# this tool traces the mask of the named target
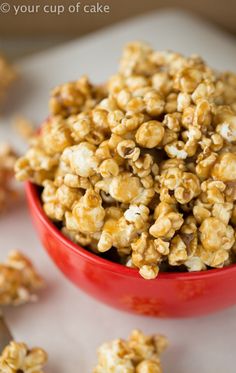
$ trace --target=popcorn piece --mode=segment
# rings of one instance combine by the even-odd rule
[[[113,159],[107,159],[103,161],[99,167],[99,172],[104,178],[108,177],[117,176],[119,175],[119,166],[115,160]]]
[[[105,133],[110,133],[109,125],[108,120],[108,111],[105,109],[101,108],[97,107],[99,108],[95,108],[92,112],[92,120],[95,128],[98,132]]]
[[[209,126],[210,126],[212,119],[211,111],[211,107],[208,101],[203,99],[197,102],[194,114],[193,123],[193,125],[196,125],[205,128]]]
[[[140,124],[144,122],[145,118],[144,114],[140,113],[128,114],[124,115],[123,111],[118,110],[114,110],[114,111],[109,113],[108,116],[108,121],[110,128],[112,132],[113,133],[120,136],[124,136],[131,131],[132,131],[138,128]]]
[[[207,250],[201,245],[199,245],[198,248],[197,253],[198,257],[201,261],[203,266],[209,266],[215,268],[220,268],[224,266],[228,261],[229,259],[229,255],[228,251],[223,249],[219,249],[214,251]]]
[[[42,127],[42,146],[44,150],[45,150],[47,154],[52,155],[59,153],[62,153],[64,149],[69,147],[72,145],[72,141],[71,134],[69,128],[68,128],[60,117],[52,117],[47,120]]]
[[[177,230],[179,230],[182,225],[184,221],[182,217],[182,215],[177,212],[176,211],[174,207],[163,202],[161,202],[156,208],[154,214],[154,216],[156,219],[155,223],[150,227],[149,231],[151,235],[157,238],[163,238],[168,239],[172,238]]]
[[[236,116],[234,112],[233,111],[229,111],[216,116],[220,123],[217,125],[216,130],[223,138],[224,139],[229,142],[235,142],[236,140]]]
[[[134,42],[126,45],[123,54],[120,65],[120,73],[125,77],[136,75],[141,75],[152,74],[153,70],[155,70],[155,64],[151,60],[152,50],[148,44],[138,42]]]
[[[131,160],[129,161],[129,165],[130,165],[134,174],[138,176],[142,179],[150,175],[153,171],[153,167],[156,167],[157,172],[155,173],[158,173],[158,167],[157,163],[154,163],[154,157],[149,154],[143,154],[145,155],[141,155],[136,161]]]
[[[223,222],[216,218],[211,217],[204,220],[199,229],[201,234],[200,239],[203,246],[206,250],[212,251],[220,249],[229,250],[233,245],[235,241],[234,233],[234,229],[230,226],[226,226]]]
[[[133,354],[127,347],[125,342],[121,340],[118,340],[105,344],[104,344],[99,348],[98,353],[98,365],[93,371],[93,373],[99,373],[120,372],[131,373],[135,372],[135,368],[133,367],[132,358]]]
[[[178,95],[177,102],[177,111],[181,112],[185,111],[183,110],[187,108],[190,106],[191,101],[191,97],[188,93],[184,92],[180,92]]]
[[[181,115],[178,113],[173,113],[171,114],[166,114],[164,118],[163,123],[168,129],[175,132],[179,132],[180,130],[180,125]]]
[[[117,147],[117,151],[120,156],[125,159],[132,159],[134,162],[139,158],[140,154],[140,150],[139,148],[135,146],[135,142],[131,140],[124,140],[119,143]]]
[[[130,205],[129,209],[126,210],[124,214],[125,218],[129,223],[133,223],[137,229],[141,229],[145,227],[146,223],[148,222],[149,216],[149,209],[144,205]]]
[[[5,347],[0,358],[0,373],[13,373],[20,372],[25,373],[38,372],[43,373],[43,369],[48,359],[47,353],[42,349],[37,347],[31,349],[24,343],[20,343],[12,341],[9,345]]]
[[[102,206],[102,200],[98,193],[91,189],[88,189],[83,197],[80,198],[79,202],[75,203],[72,210],[72,213],[67,212],[66,217],[66,226],[70,229],[71,220],[73,220],[75,225],[75,229],[85,234],[99,232],[103,226],[104,222],[105,212],[104,208]]]
[[[229,202],[224,202],[226,203],[216,203],[213,205],[212,212],[212,216],[220,220],[226,225],[230,224],[229,223],[230,218],[232,214],[233,206],[233,204]]]
[[[69,187],[72,188],[76,188],[87,189],[91,187],[91,183],[88,178],[80,177],[77,175],[69,173],[66,173],[63,179],[64,184]]]
[[[15,70],[11,64],[1,55],[0,56],[0,102],[2,102],[5,98],[8,91],[12,84],[15,80],[17,75]]]
[[[185,204],[189,202],[200,194],[200,184],[199,180],[196,175],[193,174],[188,172],[183,172],[183,177],[180,182],[178,188],[175,190],[174,195],[177,201],[181,204]]]
[[[196,255],[194,255],[188,258],[184,263],[187,268],[189,272],[193,272],[205,270],[207,269],[206,265],[204,264],[202,256],[200,256],[201,254],[201,250],[203,248],[200,246],[197,247],[201,249],[200,249],[196,251]]]
[[[72,115],[67,118],[67,123],[69,127],[71,130],[71,135],[74,140],[75,141],[79,143],[79,142],[84,141],[86,140],[86,136],[90,133],[92,124],[90,116],[86,113],[81,113],[76,115]]]
[[[175,141],[171,142],[165,146],[165,150],[167,154],[170,158],[185,159],[188,157],[188,153],[187,152],[184,148],[185,148],[185,145],[183,141]]]
[[[236,154],[232,153],[225,153],[221,155],[220,156],[215,163],[211,173],[213,178],[217,180],[226,181],[235,181],[236,179]]]
[[[31,262],[24,255],[17,251],[12,251],[9,255],[6,262],[0,265],[0,305],[17,305],[31,301],[37,299],[33,292],[39,289],[43,286],[43,282],[42,278],[38,275],[33,266]]]
[[[197,160],[196,173],[199,178],[204,180],[210,176],[211,170],[215,163],[217,159],[217,154],[215,153],[210,153],[203,154],[205,153],[200,153]]]
[[[202,79],[202,74],[200,70],[199,69],[189,68],[185,68],[182,70],[177,74],[175,84],[176,88],[185,93],[192,93],[200,83]]]
[[[178,97],[176,93],[170,93],[166,98],[166,102],[164,111],[167,113],[173,113],[177,111],[177,99]]]
[[[10,145],[6,144],[0,144],[0,213],[5,209],[9,202],[15,194],[15,193],[11,186],[11,182],[14,174],[14,165],[16,160],[16,156],[15,152],[11,149]]]
[[[161,187],[165,187],[172,191],[177,202],[181,204],[185,204],[191,201],[191,200],[199,195],[201,191],[200,184],[199,180],[195,174],[188,172],[184,172],[177,167],[169,167],[169,168],[161,172],[160,181]],[[162,167],[165,165],[163,163]]]
[[[134,225],[128,223],[124,217],[124,214],[122,209],[115,207],[111,207],[106,209],[106,215],[104,224],[101,236],[98,243],[98,249],[100,252],[104,252],[110,249],[112,246],[117,248],[119,251],[123,250],[128,247],[128,253],[130,253],[130,246],[132,242],[137,235],[137,232]]]
[[[14,118],[14,128],[19,135],[25,140],[28,142],[32,139],[35,135],[34,123],[28,119],[24,117],[20,116],[16,116],[18,117]]]
[[[44,182],[44,189],[42,193],[42,201],[44,202],[43,207],[46,213],[52,220],[57,221],[63,221],[66,211],[71,211],[71,210],[76,202],[79,201],[82,196],[82,192],[76,188],[71,188],[63,184],[59,187],[55,186],[55,182],[48,180]]]
[[[53,115],[59,115],[63,117],[67,117],[71,115],[79,113],[87,109],[93,108],[104,96],[104,91],[102,87],[97,87],[92,85],[87,78],[84,76],[77,81],[64,84],[55,88],[52,93],[50,101],[50,110]]]
[[[53,156],[53,157],[46,154],[44,150],[38,147],[30,148],[23,157],[20,158],[16,161],[15,166],[16,179],[19,181],[24,181],[29,180],[41,186],[45,180],[49,180],[53,179],[56,168],[58,165],[59,160],[57,155]]]
[[[163,113],[165,105],[165,102],[162,96],[154,90],[149,90],[151,91],[147,91],[144,96],[144,101],[146,105],[145,109],[148,114],[155,117],[156,116],[158,116]]]
[[[183,264],[188,258],[187,249],[186,251],[186,246],[182,238],[178,235],[172,239],[170,249],[170,253],[168,257],[168,258],[170,265],[174,266]]]
[[[131,244],[132,250],[132,262],[135,266],[139,268],[140,274],[146,279],[153,279],[157,277],[159,270],[159,264],[161,260],[161,256],[160,251],[156,248],[157,241],[151,238],[151,237],[147,232],[143,232],[139,238]]]
[[[90,246],[92,250],[93,237],[90,236],[92,235],[84,234],[82,233],[72,229],[69,229],[65,227],[62,228],[62,233],[69,239],[75,243],[76,243],[85,247],[90,245]],[[98,252],[98,250],[95,251]],[[73,225],[73,223],[71,224]],[[73,228],[73,226],[71,227]]]
[[[120,202],[129,203],[133,201],[139,197],[142,193],[143,192],[143,188],[140,181],[138,177],[135,177],[130,174],[126,173],[122,173],[112,179],[109,188],[109,192],[112,197],[116,200]]]
[[[159,145],[161,142],[164,136],[164,128],[162,124],[160,122],[156,121],[150,121],[142,124],[139,128],[137,132],[135,137],[138,144],[143,147],[148,148],[153,148]]]
[[[125,340],[119,339],[106,343],[99,347],[98,352],[98,364],[93,371],[93,373],[116,373],[120,372],[131,373],[162,373],[160,358],[160,354],[165,350],[168,344],[167,340],[164,336],[160,335],[146,336],[141,332],[135,329],[131,334],[127,341]]]
[[[62,155],[62,160],[68,164],[71,168],[72,172],[82,177],[88,177],[94,175],[96,171],[98,165],[98,161],[95,155],[96,147],[88,142],[83,142],[78,145],[73,146],[65,149]]]

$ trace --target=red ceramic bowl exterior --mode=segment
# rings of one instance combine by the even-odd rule
[[[30,211],[41,241],[52,259],[65,276],[88,294],[115,308],[139,314],[161,317],[185,317],[203,315],[223,309],[236,303],[236,265],[232,265],[225,268],[193,273],[162,273],[154,280],[145,280],[141,277],[136,269],[131,269],[119,264],[103,259],[75,244],[62,235],[59,231],[47,217],[43,211],[36,187],[30,183],[26,183],[26,193]]]

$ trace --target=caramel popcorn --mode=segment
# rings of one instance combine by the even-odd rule
[[[158,146],[161,142],[164,136],[165,131],[163,126],[161,122],[155,121],[150,121],[142,124],[137,131],[135,137],[137,142],[141,147],[148,148],[154,148]]]
[[[46,213],[52,220],[57,221],[62,221],[65,216],[66,212],[71,210],[73,205],[82,197],[82,193],[76,188],[72,188],[64,184],[63,184],[58,187],[54,181],[46,180],[43,185],[44,185],[44,189],[42,195],[42,199],[44,203],[43,208]]]
[[[139,268],[139,272],[143,278],[148,279],[154,279],[157,275],[159,271],[159,267],[158,266],[161,260],[162,256],[158,249],[157,245],[158,241],[153,239],[147,232],[143,232],[139,238],[131,244],[132,252],[132,264]]]
[[[14,118],[13,126],[17,134],[23,139],[27,142],[30,142],[35,136],[35,130],[34,128],[35,126],[33,122],[25,117],[20,115],[19,115]]]
[[[98,250],[101,252],[105,252],[112,248],[113,246],[117,248],[118,252],[122,255],[125,251],[128,256],[131,250],[130,246],[134,238],[138,233],[135,228],[134,224],[129,224],[125,218],[123,210],[119,208],[115,207],[110,207],[105,210],[105,218],[102,233],[99,239],[98,246]]]
[[[32,264],[26,256],[17,251],[12,251],[9,255],[5,263],[0,264],[0,305],[17,305],[25,303],[37,299],[33,292],[39,289],[43,286],[43,282],[42,278],[38,275],[35,269]]]
[[[0,102],[2,102],[5,98],[8,90],[16,78],[16,74],[15,70],[7,60],[6,60],[4,56],[0,55]]]
[[[12,148],[7,144],[3,143],[1,144],[0,142],[0,214],[4,209],[9,203],[9,202],[15,195],[15,193],[11,185],[11,183],[14,173],[14,166],[16,159],[16,155]]]
[[[17,180],[29,180],[42,187],[41,197],[44,210],[50,219],[57,222],[65,236],[98,254],[110,258],[108,251],[119,262],[133,268],[137,268],[144,279],[154,279],[162,269],[173,271],[181,265],[181,270],[196,271],[222,267],[235,262],[236,190],[236,81],[234,73],[219,73],[210,68],[201,58],[195,55],[188,57],[170,51],[158,52],[143,43],[135,42],[127,45],[122,57],[119,71],[102,86],[93,86],[85,76],[77,81],[57,87],[53,92],[50,102],[51,114],[42,126],[40,134],[31,141],[30,149],[17,162],[15,167]]]
[[[79,201],[74,204],[72,211],[72,213],[68,213],[66,217],[66,225],[69,229],[69,226],[73,226],[74,230],[77,230],[85,234],[100,232],[100,231],[104,224],[105,211],[102,205],[102,199],[98,193],[91,189],[88,189],[85,194],[81,197]],[[73,219],[73,223],[71,223],[71,219]]]
[[[43,373],[43,369],[48,359],[47,353],[42,349],[37,347],[30,349],[25,343],[21,343],[12,341],[9,345],[5,347],[0,358],[0,373],[15,373],[19,372],[26,373],[33,373],[31,372]]]
[[[182,225],[184,221],[182,217],[182,215],[177,212],[176,213],[175,207],[167,203],[163,202],[161,202],[156,208],[154,212],[154,218],[156,219],[153,225],[152,224],[149,231],[151,235],[157,238],[162,238],[168,239],[172,238],[175,234],[175,232],[179,230]]]
[[[63,84],[57,87],[53,90],[51,99],[50,100],[50,109],[53,115],[57,115],[58,114],[63,117],[69,117],[70,115],[77,114],[85,110],[93,108],[96,104],[98,102],[104,97],[105,93],[103,87],[96,87],[91,84],[86,76],[84,76],[77,81]]]
[[[98,350],[98,365],[94,368],[93,373],[116,373],[120,372],[131,373],[162,373],[162,369],[161,365],[160,356],[167,347],[168,343],[166,337],[159,335],[145,336],[140,330],[134,330],[129,337],[128,340],[118,339],[101,345]]]

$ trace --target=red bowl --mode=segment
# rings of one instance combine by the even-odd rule
[[[75,244],[65,237],[47,217],[43,211],[37,188],[33,183],[26,183],[26,194],[30,211],[35,225],[42,243],[57,266],[73,283],[95,298],[115,308],[139,314],[161,317],[185,317],[203,315],[223,309],[236,303],[236,264],[224,268],[192,273],[160,273],[155,280],[145,280],[141,277],[136,269],[131,269],[119,264],[111,262],[98,256]]]

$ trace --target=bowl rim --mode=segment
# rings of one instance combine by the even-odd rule
[[[34,208],[34,212],[35,212],[38,218],[46,227],[56,239],[63,243],[66,249],[70,249],[72,251],[77,255],[81,256],[97,265],[98,264],[105,269],[111,272],[121,275],[135,278],[142,279],[137,268],[130,268],[118,263],[112,262],[106,259],[102,258],[79,245],[75,243],[61,233],[60,231],[47,216],[42,208],[42,204],[38,195],[37,186],[31,182],[27,181],[25,184],[25,190],[28,201],[30,206]],[[147,281],[157,281],[162,279],[169,280],[173,279],[186,280],[202,279],[207,277],[213,277],[236,271],[236,264],[232,264],[222,268],[217,268],[208,270],[192,272],[162,272],[158,274],[157,278]]]

